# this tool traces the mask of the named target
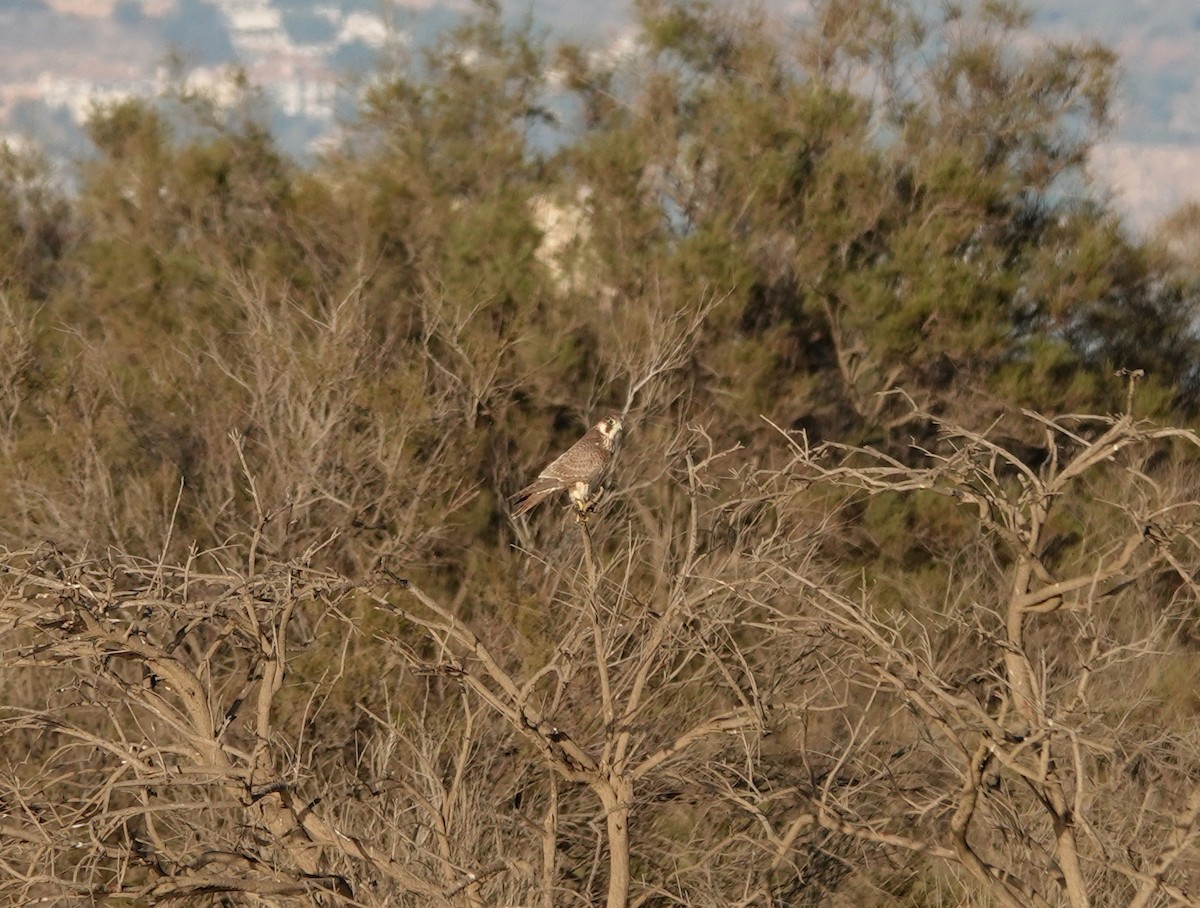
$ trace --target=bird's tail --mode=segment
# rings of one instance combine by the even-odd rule
[[[539,479],[514,495],[510,499],[513,505],[512,516],[516,517],[526,513],[562,487],[554,481],[546,479]]]

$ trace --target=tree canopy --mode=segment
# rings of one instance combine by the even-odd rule
[[[274,457],[315,472],[346,467],[328,448],[363,433],[413,438],[415,457],[440,438],[462,455],[461,480],[488,495],[509,486],[494,451],[527,458],[605,407],[629,407],[664,426],[702,417],[726,438],[750,443],[766,434],[760,415],[820,438],[899,441],[921,433],[900,390],[928,412],[981,423],[1020,407],[1112,409],[1124,392],[1114,370],[1143,370],[1138,402],[1148,414],[1192,414],[1196,404],[1194,288],[1159,247],[1129,238],[1086,176],[1087,151],[1108,123],[1115,59],[1094,44],[1029,44],[1026,14],[1008,2],[926,9],[901,2],[817,3],[798,21],[779,22],[751,7],[646,0],[637,6],[637,40],[620,55],[553,42],[486,6],[412,60],[378,74],[342,147],[307,169],[283,156],[256,116],[251,88],[232,109],[188,94],[100,105],[89,126],[97,155],[81,167],[78,195],[58,196],[32,160],[6,151],[2,219],[6,307],[28,343],[23,367],[10,370],[14,404],[5,470],[28,494],[11,498],[5,523],[14,533],[119,541],[139,522],[100,515],[122,505],[95,495],[156,501],[155,539],[183,484],[177,517],[215,543],[248,515],[217,450],[233,428],[244,435],[250,464]],[[338,430],[310,439],[286,432],[286,445],[317,444],[300,458],[264,449],[277,430],[271,395],[295,402],[294,381],[340,401],[321,405]],[[120,473],[123,496],[62,488],[83,456]],[[687,347],[652,387],[636,389],[637,374],[682,336]],[[337,494],[346,521],[378,503],[371,483],[354,499]],[[337,323],[343,360],[319,350]],[[388,425],[414,399],[425,414]],[[295,476],[279,476],[279,493],[295,499]]]

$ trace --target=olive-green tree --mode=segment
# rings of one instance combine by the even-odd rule
[[[956,5],[935,13],[901,2],[819,3],[797,23],[781,23],[762,13],[711,3],[642,3],[640,55],[588,71],[577,54],[565,58],[587,116],[579,123],[580,139],[564,152],[576,179],[585,185],[596,281],[643,307],[665,296],[668,306],[686,307],[706,285],[728,295],[728,304],[713,314],[704,357],[711,379],[754,411],[775,404],[782,419],[806,419],[808,428],[875,433],[910,414],[879,393],[903,386],[934,410],[964,414],[1002,411],[1005,406],[1116,401],[1101,376],[1113,367],[1144,368],[1153,379],[1141,392],[1161,405],[1191,401],[1183,381],[1193,340],[1191,301],[1156,280],[1162,265],[1120,234],[1114,216],[1089,199],[1083,167],[1089,146],[1107,125],[1115,62],[1108,51],[1086,43],[1015,48],[1029,17],[1014,4],[987,4],[968,12]],[[589,103],[599,92],[615,92],[624,103]]]

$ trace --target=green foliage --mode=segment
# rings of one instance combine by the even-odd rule
[[[49,529],[66,514],[67,475],[107,477],[78,500],[96,503],[96,515],[71,522],[105,539],[120,535],[113,497],[154,505],[156,517],[215,541],[313,493],[310,527],[384,515],[373,495],[433,470],[433,458],[457,451],[458,482],[442,485],[463,543],[496,539],[495,504],[546,450],[566,442],[596,412],[625,406],[667,425],[702,417],[719,435],[758,446],[768,438],[758,413],[821,437],[901,443],[914,431],[898,388],[926,409],[982,424],[1012,408],[1116,408],[1124,402],[1115,368],[1143,369],[1135,403],[1145,413],[1187,412],[1195,398],[1193,291],[1161,248],[1129,242],[1104,206],[1076,204],[1085,152],[1106,122],[1114,68],[1108,51],[1084,45],[1017,47],[1021,11],[1007,2],[934,13],[895,0],[817,4],[793,31],[750,9],[660,0],[640,4],[641,55],[612,60],[509,28],[486,4],[417,58],[377,76],[345,145],[306,172],[283,158],[257,117],[254,90],[234,74],[234,106],[178,89],[160,103],[135,99],[97,108],[88,131],[97,149],[73,201],[53,193],[43,166],[6,150],[0,177],[0,246],[15,355],[9,370],[9,475],[32,485],[9,526]],[[396,439],[397,457],[381,452],[347,485],[347,450],[367,451],[382,438]],[[247,495],[245,470],[275,472],[271,505]],[[380,546],[388,520],[338,544],[357,563],[364,537]],[[649,390],[631,389],[680,340],[685,344]],[[447,558],[439,531],[422,558]],[[237,456],[231,430],[246,440]]]
[[[50,295],[57,285],[74,232],[73,218],[68,201],[54,189],[48,163],[36,156],[17,152],[6,143],[0,143],[0,292],[15,292],[40,301]]]

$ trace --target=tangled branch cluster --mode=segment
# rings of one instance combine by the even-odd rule
[[[10,904],[224,899],[227,903],[384,905],[603,904],[816,904],[833,894],[925,891],[1007,905],[1195,905],[1200,862],[1200,765],[1192,714],[1167,711],[1162,700],[1195,626],[1198,501],[1186,476],[1150,478],[1148,460],[1200,441],[1192,432],[1116,418],[1029,415],[1045,439],[1039,464],[989,435],[943,425],[937,445],[902,461],[866,448],[812,447],[789,435],[792,461],[780,470],[740,471],[698,431],[682,441],[666,510],[639,509],[633,495],[560,539],[562,559],[544,562],[529,551],[520,587],[469,603],[385,571],[359,580],[317,567],[319,546],[291,564],[255,557],[240,571],[203,552],[180,565],[114,553],[88,559],[47,548],[5,553],[0,569],[4,760],[0,772],[0,897]],[[861,508],[879,500],[943,503],[961,541],[927,591],[841,571],[823,553],[862,532]],[[514,606],[541,612],[541,646],[486,619]],[[386,692],[382,712],[359,685]]]

